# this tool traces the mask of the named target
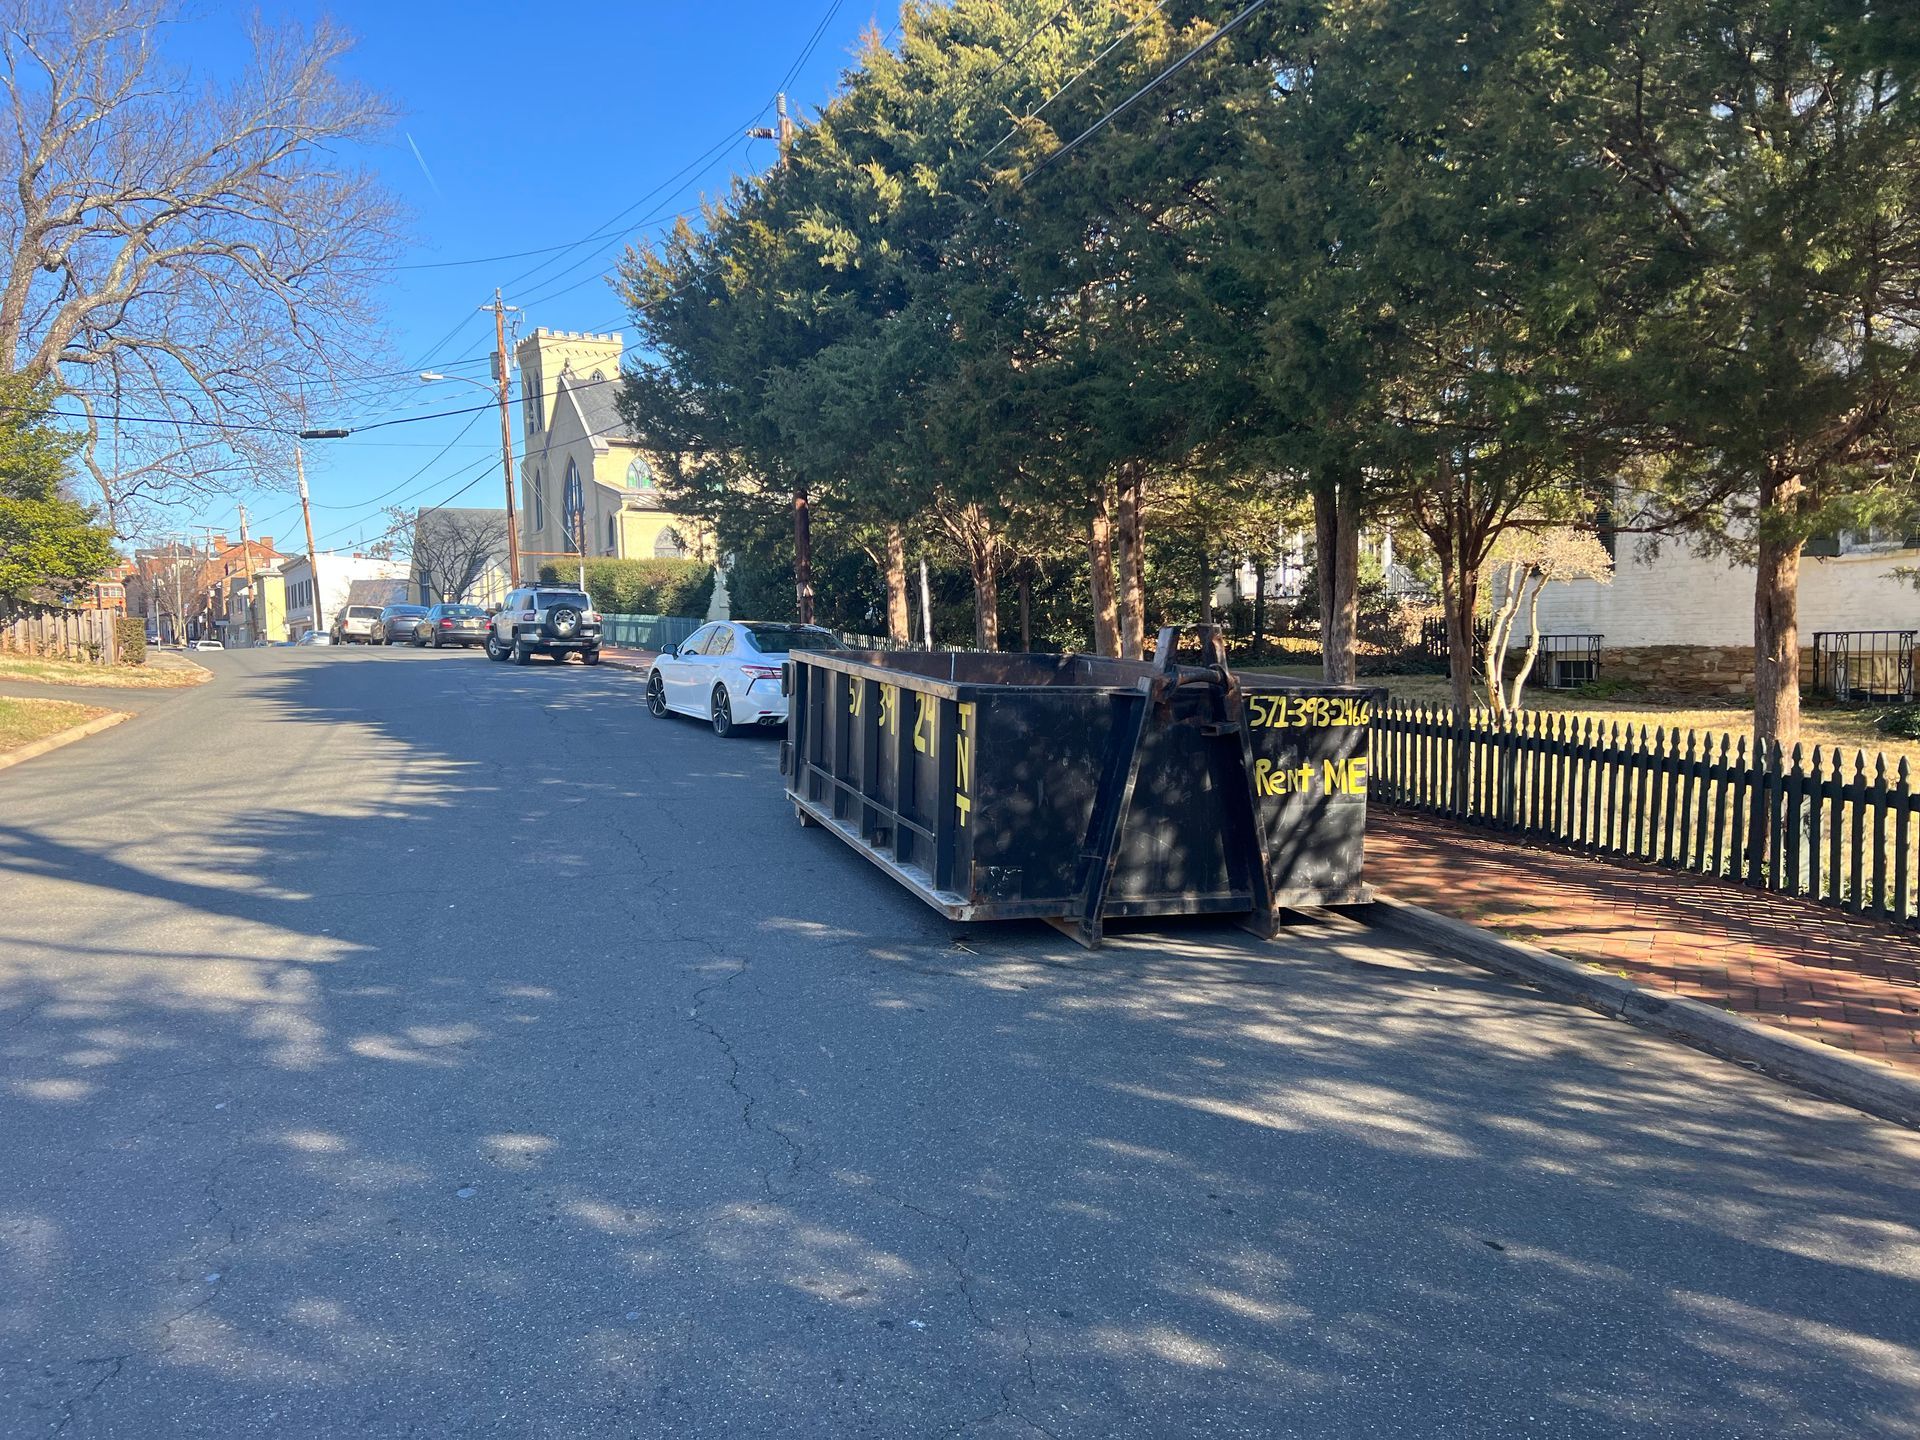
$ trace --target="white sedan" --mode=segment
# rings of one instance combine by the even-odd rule
[[[773,726],[785,722],[788,704],[780,682],[788,651],[841,648],[837,636],[824,628],[781,622],[715,622],[698,630],[680,645],[668,647],[656,657],[647,680],[647,704],[657,718],[675,713],[710,721],[717,735],[724,737],[747,725]]]
[[[226,648],[221,640],[214,638],[206,638],[195,641],[192,648],[197,651],[222,651]]]

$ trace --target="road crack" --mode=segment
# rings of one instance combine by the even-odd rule
[[[805,1147],[782,1127],[755,1114],[761,1105],[760,1097],[742,1082],[743,1067],[732,1038],[700,1013],[715,996],[730,989],[748,970],[747,961],[739,960],[727,976],[696,989],[689,1017],[694,1026],[712,1039],[725,1057],[728,1067],[724,1083],[740,1099],[742,1124],[750,1135],[771,1134],[786,1151],[787,1159],[783,1180],[795,1182],[805,1162]],[[769,1200],[782,1200],[793,1191],[776,1189],[772,1167],[760,1167],[761,1188]],[[711,941],[692,936],[675,936],[687,942],[705,945],[718,959],[718,947]]]

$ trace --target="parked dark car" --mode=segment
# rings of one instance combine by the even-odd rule
[[[488,632],[489,612],[479,606],[459,603],[442,603],[428,609],[414,632],[413,641],[414,645],[435,648],[454,645],[467,648],[483,644]]]
[[[388,645],[412,641],[417,628],[428,613],[428,607],[410,604],[397,604],[384,607],[371,632],[370,643]]]

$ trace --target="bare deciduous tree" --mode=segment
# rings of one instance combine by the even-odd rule
[[[251,63],[231,84],[206,83],[168,64],[160,39],[175,7],[169,0],[0,0],[0,366],[54,381],[87,417],[87,462],[112,526],[128,534],[154,506],[286,473],[284,429],[312,403],[340,403],[343,385],[371,369],[370,287],[396,241],[397,207],[374,177],[349,158],[389,122],[386,102],[341,78],[334,67],[352,40],[327,21],[310,30],[253,22]],[[114,424],[113,414],[163,417],[165,424]]]
[[[395,523],[389,532],[397,551],[411,559],[413,582],[425,590],[433,601],[465,602],[490,570],[504,570],[507,552],[505,510],[428,508],[412,516],[397,507],[388,511]]]
[[[1523,691],[1540,651],[1539,597],[1547,582],[1586,579],[1611,584],[1614,563],[1592,530],[1574,526],[1518,526],[1503,533],[1494,544],[1489,560],[1499,593],[1483,655],[1488,699],[1494,715],[1503,717],[1521,710]],[[1528,609],[1528,642],[1512,679],[1505,679],[1506,661],[1515,625],[1523,605]]]

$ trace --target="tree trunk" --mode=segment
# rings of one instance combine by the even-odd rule
[[[1094,642],[1096,654],[1111,657],[1119,654],[1119,630],[1114,569],[1111,503],[1104,485],[1091,512],[1089,543]]]
[[[1464,720],[1471,712],[1474,695],[1472,668],[1474,656],[1473,620],[1477,604],[1478,575],[1462,565],[1449,544],[1440,548],[1443,600],[1449,649],[1450,698],[1456,720]]]
[[[811,552],[808,495],[804,488],[797,488],[793,498],[794,542],[794,565],[797,620],[803,624],[812,624],[814,617],[814,591]],[[584,544],[580,549],[584,555]]]
[[[904,527],[896,523],[887,525],[885,533],[885,573],[888,643],[895,647],[906,647],[912,643],[912,637]]]
[[[1358,481],[1354,473],[1327,466],[1316,477],[1313,494],[1324,679],[1330,684],[1352,684],[1357,676],[1356,656],[1358,547]]]
[[[1120,652],[1123,658],[1138,659],[1144,655],[1145,631],[1144,561],[1144,511],[1145,467],[1137,462],[1131,462],[1121,468],[1116,536],[1120,575]]]
[[[1264,556],[1256,554],[1251,557],[1255,575],[1255,591],[1253,609],[1253,633],[1250,658],[1257,664],[1263,657],[1265,637],[1265,578],[1266,560]]]
[[[997,577],[993,541],[988,539],[968,545],[969,561],[975,595],[976,623],[976,648],[985,651],[997,650],[999,645],[999,623]]]
[[[1504,716],[1507,706],[1504,688],[1505,661],[1510,642],[1513,624],[1525,596],[1525,569],[1521,562],[1511,561],[1505,565],[1505,582],[1499,606],[1493,616],[1483,654],[1483,668],[1489,705],[1496,716]],[[1537,593],[1535,613],[1537,619]]]
[[[1754,732],[1756,743],[1789,750],[1798,740],[1800,727],[1799,658],[1797,596],[1802,540],[1768,538],[1763,527],[1756,558],[1754,625],[1755,647],[1755,707]]]
[[[1032,597],[1032,563],[1023,561],[1020,567],[1017,581],[1020,642],[1022,653],[1032,653],[1031,603]]]
[[[1543,572],[1532,579],[1527,601],[1529,616],[1528,644],[1510,686],[1510,692],[1506,699],[1506,708],[1516,714],[1521,710],[1524,687],[1537,660],[1541,639],[1538,605],[1540,597],[1548,578]]]

